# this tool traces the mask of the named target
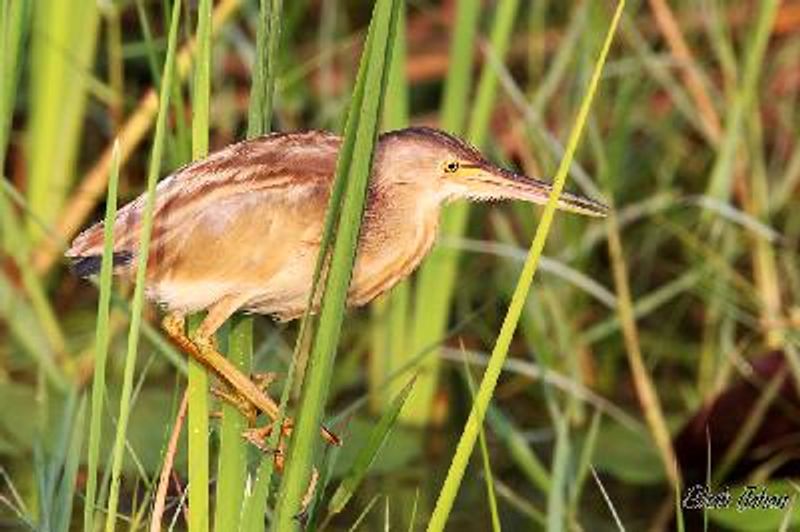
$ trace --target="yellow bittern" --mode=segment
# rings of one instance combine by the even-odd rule
[[[341,139],[324,131],[271,134],[235,144],[182,168],[158,184],[146,278],[148,298],[161,303],[169,312],[163,323],[166,331],[180,347],[202,362],[259,411],[276,418],[276,404],[214,349],[213,333],[237,310],[268,315],[283,321],[300,317],[307,306]],[[434,128],[414,127],[382,134],[377,144],[354,270],[349,288],[348,305],[364,305],[410,274],[434,245],[441,206],[456,199],[485,200],[516,199],[541,204],[547,201],[551,185],[501,168],[487,161],[479,151],[457,138]],[[134,277],[145,197],[141,196],[118,211],[114,229],[114,273]],[[85,276],[99,272],[103,245],[103,223],[97,223],[78,236],[67,253],[78,275]],[[595,216],[604,216],[607,207],[593,200],[565,192],[559,198],[559,209]],[[184,315],[206,309],[207,315],[191,340],[184,335]]]

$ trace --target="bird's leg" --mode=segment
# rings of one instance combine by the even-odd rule
[[[226,386],[211,386],[211,392],[216,398],[229,404],[238,410],[241,415],[247,420],[247,425],[252,427],[255,423],[259,413],[252,403],[235,392],[231,392]],[[218,411],[219,417],[222,417],[222,411]]]
[[[245,400],[274,420],[278,417],[278,406],[272,399],[267,396],[246,376],[233,364],[216,350],[212,339],[215,331],[236,308],[226,313],[220,322],[219,318],[223,313],[219,311],[218,304],[211,308],[208,315],[191,339],[186,336],[184,329],[184,316],[178,313],[170,313],[164,318],[162,326],[174,342],[186,353],[210,370],[236,393]]]
[[[162,325],[164,329],[171,338],[182,350],[209,369],[235,393],[274,421],[279,417],[279,406],[232,363],[217,351],[212,340],[214,332],[238,309],[242,302],[238,300],[226,298],[211,307],[207,316],[190,340],[186,335],[184,328],[184,316],[179,313],[169,313],[164,319]],[[322,426],[321,430],[323,438],[330,444],[341,445],[339,438]],[[292,426],[292,421],[288,419],[284,422]]]
[[[254,426],[259,413],[256,407],[249,401],[241,395],[235,392],[232,392],[226,387],[213,386],[210,391],[219,399],[228,403],[233,406],[247,419],[249,428]],[[249,379],[269,398],[267,391],[270,384],[275,380],[277,373],[272,372],[253,374]]]

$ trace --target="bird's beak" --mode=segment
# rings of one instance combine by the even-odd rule
[[[455,178],[463,187],[467,196],[471,199],[477,200],[514,199],[526,201],[542,205],[546,204],[552,189],[552,185],[543,181],[535,179],[491,165],[467,164],[462,164]],[[562,191],[558,200],[557,208],[561,210],[591,216],[602,217],[606,215],[608,210],[607,206],[599,202],[573,193]]]

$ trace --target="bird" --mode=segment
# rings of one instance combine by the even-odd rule
[[[162,327],[182,349],[215,372],[218,376],[260,411],[277,418],[277,405],[215,349],[212,337],[222,324],[237,311],[269,315],[281,322],[302,317],[308,302],[342,138],[325,130],[273,133],[236,143],[181,168],[157,183],[153,222],[145,279],[146,297],[167,309]],[[537,204],[547,203],[552,185],[493,164],[474,147],[454,135],[430,127],[411,127],[383,133],[377,139],[355,261],[347,297],[348,306],[363,306],[412,273],[435,244],[442,207],[453,201],[520,200]],[[134,278],[146,198],[143,194],[119,210],[114,223],[113,272],[122,277]],[[97,222],[77,236],[66,253],[76,274],[84,278],[100,272],[103,244],[103,222]],[[608,209],[602,202],[564,191],[556,203],[559,209],[589,216],[604,216]],[[208,313],[191,339],[184,334],[184,316],[204,309]]]

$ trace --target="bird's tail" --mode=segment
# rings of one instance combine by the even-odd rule
[[[72,270],[78,277],[85,278],[100,272],[102,260],[102,255],[88,255],[84,256],[77,256],[69,257],[72,262]],[[120,252],[114,252],[112,262],[114,268],[126,266],[130,264],[133,258],[133,254],[128,251],[122,251]]]

